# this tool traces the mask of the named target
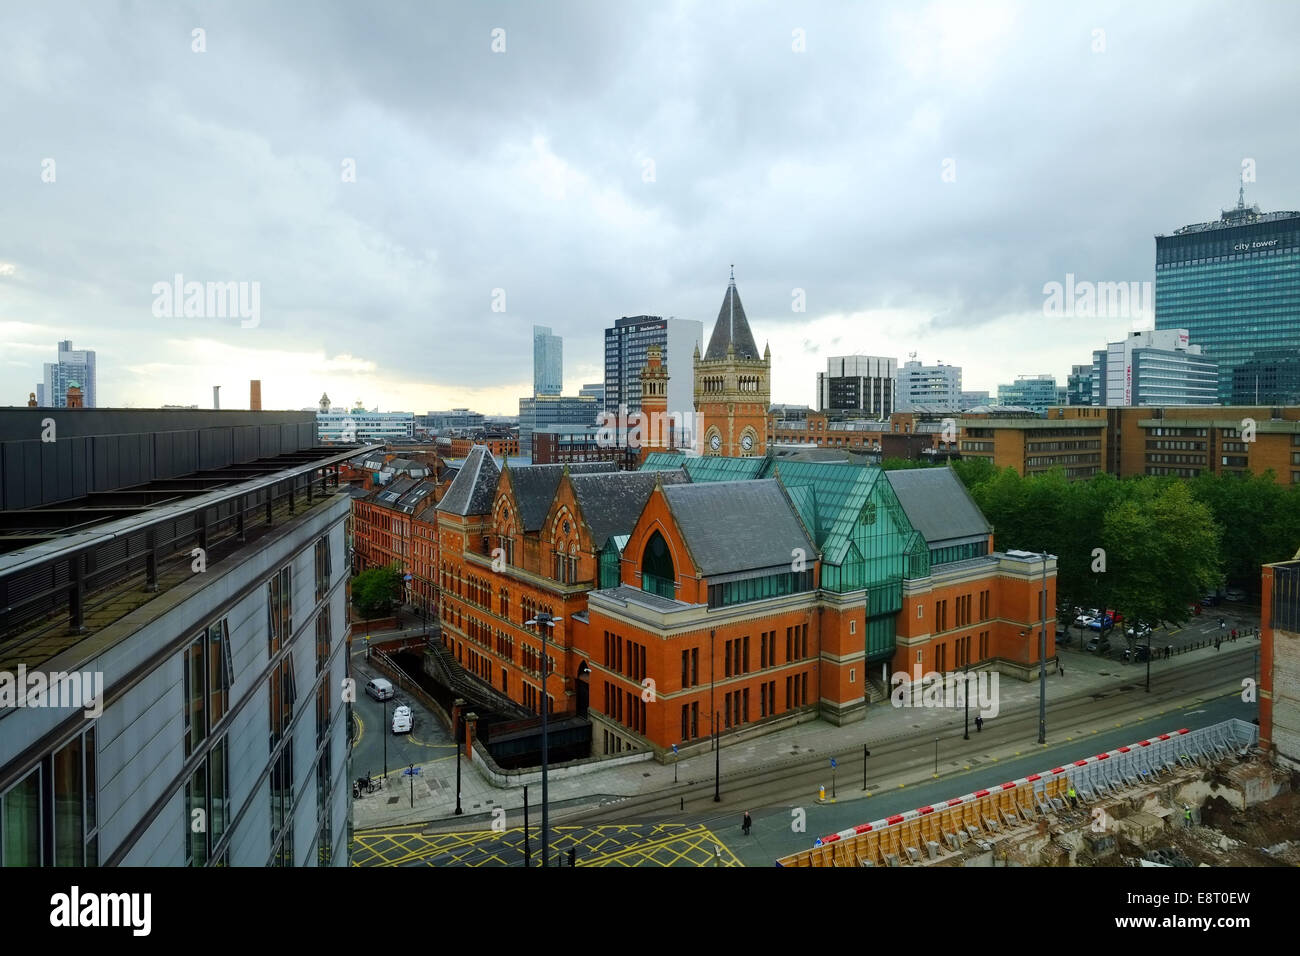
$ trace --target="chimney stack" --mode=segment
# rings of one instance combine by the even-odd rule
[[[84,407],[83,393],[78,384],[74,381],[69,384],[66,395],[66,407],[70,409]]]
[[[260,380],[250,380],[250,410],[255,411],[262,411],[261,394],[261,384]]]
[[[220,385],[213,385],[213,404],[214,410],[220,410],[219,393]]]

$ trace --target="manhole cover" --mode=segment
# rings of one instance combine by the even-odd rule
[[[394,796],[388,798],[386,802],[389,806],[396,803],[399,802],[400,798],[399,796]]]
[[[652,775],[646,771],[644,774],[643,772],[643,777],[648,778]]]

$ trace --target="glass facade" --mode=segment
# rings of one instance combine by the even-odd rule
[[[813,586],[813,574],[811,570],[800,572],[782,571],[780,572],[710,585],[708,589],[708,606],[713,608],[726,606],[811,590]]]
[[[1221,403],[1232,401],[1233,370],[1251,360],[1257,351],[1281,349],[1300,352],[1300,212],[1261,214],[1256,210],[1238,208],[1215,223],[1184,227],[1171,236],[1157,236],[1155,329],[1187,328],[1192,344],[1200,344],[1207,355],[1219,363],[1218,396]]]

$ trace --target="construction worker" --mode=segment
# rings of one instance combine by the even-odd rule
[[[1068,798],[1070,801],[1072,808],[1077,807],[1078,801],[1077,794],[1075,788],[1071,785],[1068,791]]]
[[[1190,828],[1193,826],[1192,810],[1191,811],[1190,805],[1184,804],[1184,813],[1185,827]]]

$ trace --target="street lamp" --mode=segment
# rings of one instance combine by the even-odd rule
[[[1041,555],[1043,563],[1041,600],[1042,622],[1042,630],[1040,634],[1040,686],[1039,727],[1038,744],[1046,744],[1046,644],[1047,622],[1047,564],[1048,554],[1045,550]]]
[[[539,630],[543,645],[542,662],[542,696],[541,705],[542,727],[542,784],[541,863],[543,867],[548,866],[548,827],[549,823],[548,808],[548,722],[549,700],[547,689],[549,674],[549,657],[547,653],[547,630]],[[534,618],[522,623],[526,626],[537,626],[541,628],[553,628],[556,622],[563,618],[556,618],[545,612],[538,612]]]
[[[964,740],[969,740],[969,704],[970,688],[969,675],[970,677],[969,663],[966,663],[965,676],[963,692],[963,696],[965,709]]]

